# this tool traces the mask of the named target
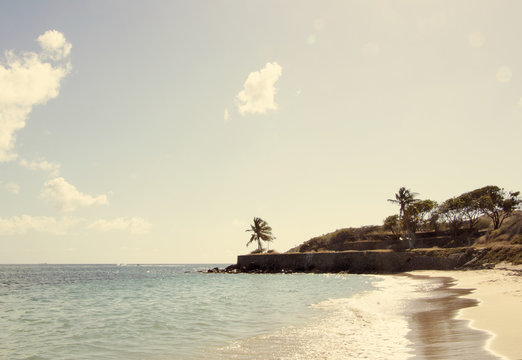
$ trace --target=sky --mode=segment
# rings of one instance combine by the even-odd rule
[[[311,238],[342,228],[383,223],[383,219],[399,210],[389,201],[402,185],[418,193],[419,198],[441,201],[486,185],[497,185],[511,191],[522,190],[522,46],[521,1],[260,1],[221,0],[171,1],[52,1],[0,1],[0,263],[235,263],[237,255],[249,252],[247,229],[255,216],[271,224],[276,239],[270,247],[282,252]]]

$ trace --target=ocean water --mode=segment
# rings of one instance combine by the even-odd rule
[[[197,272],[217,265],[144,265],[140,266],[94,265],[0,265],[0,359],[232,359],[331,359],[396,359],[421,358],[407,335],[411,327],[411,317],[407,313],[413,301],[426,296],[435,286],[433,282],[416,280],[405,276],[381,276],[338,274],[210,274]]]

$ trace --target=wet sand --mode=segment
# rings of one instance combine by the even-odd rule
[[[504,359],[518,360],[522,359],[522,281],[519,270],[505,269],[470,271],[416,271],[409,274],[411,276],[426,278],[433,282],[438,282],[439,286],[432,292],[433,297],[420,299],[412,304],[410,325],[412,330],[409,334],[409,338],[415,345],[416,358],[429,359]]]
[[[454,288],[456,281],[448,277],[414,276],[437,284],[437,288],[432,291],[432,296],[414,300],[409,308],[410,316],[410,330],[408,338],[413,344],[416,359],[482,359],[487,360],[502,359],[485,350],[485,346],[490,335],[486,332],[471,328],[468,320],[458,319],[457,316],[459,311],[464,308],[478,306],[478,300],[463,298],[462,296],[470,294],[472,290]]]

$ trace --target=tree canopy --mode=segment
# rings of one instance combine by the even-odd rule
[[[459,229],[463,221],[463,201],[458,197],[453,197],[443,202],[440,206],[438,211],[442,217],[448,224],[451,230],[455,231]]]
[[[408,206],[416,201],[415,197],[416,197],[417,193],[412,192],[408,189],[404,187],[401,187],[397,193],[395,195],[395,199],[388,199],[389,202],[391,202],[395,203],[399,205],[399,216],[402,220],[405,211]]]
[[[251,242],[257,241],[258,245],[257,252],[262,252],[263,248],[261,242],[262,241],[268,242],[272,241],[276,238],[272,233],[272,229],[265,220],[260,218],[254,217],[253,222],[250,226],[252,227],[245,232],[252,232],[250,239],[246,245],[248,246]]]
[[[498,229],[502,224],[504,220],[512,215],[514,211],[518,209],[522,201],[519,197],[520,193],[519,191],[515,192],[507,192],[496,186],[487,186],[473,191],[474,195],[478,200],[481,213],[487,216],[492,220],[494,229]]]
[[[417,200],[409,205],[406,209],[404,215],[404,219],[407,228],[414,233],[417,232],[420,226],[424,225],[426,218],[431,211],[437,207],[437,202],[432,200],[426,199],[424,200]]]
[[[469,230],[475,229],[481,216],[485,215],[491,219],[494,231],[500,227],[505,219],[513,215],[516,210],[520,208],[522,201],[519,196],[520,192],[508,192],[497,186],[488,185],[446,200],[439,205],[431,200],[421,200],[414,198],[417,194],[404,187],[400,188],[394,199],[388,199],[388,201],[399,204],[399,216],[391,216],[385,219],[384,224],[385,228],[396,234],[398,228],[400,234],[404,229],[411,238],[412,234],[414,241],[415,232],[422,226],[434,228],[438,228],[437,220],[442,218],[452,231],[456,231],[461,228],[463,223],[467,222]]]
[[[396,222],[398,221],[399,238],[402,234],[408,242],[410,247],[413,247],[415,243],[415,233],[419,223],[423,217],[424,209],[425,206],[429,206],[429,204],[415,198],[417,194],[402,186],[395,195],[395,199],[388,199],[388,201],[399,205],[399,214],[398,218],[388,217],[385,221],[388,228],[394,229],[398,228]],[[394,230],[391,231],[395,234]]]

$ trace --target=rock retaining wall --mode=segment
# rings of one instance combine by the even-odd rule
[[[448,270],[457,268],[463,265],[472,258],[471,252],[464,249],[452,249],[452,251],[446,251],[442,253],[434,251],[413,251],[409,252],[377,251],[362,251],[294,253],[284,254],[267,254],[245,255],[238,256],[237,267],[242,271],[280,272],[284,271],[301,272],[338,272],[345,271],[351,273],[392,273],[416,270]]]

